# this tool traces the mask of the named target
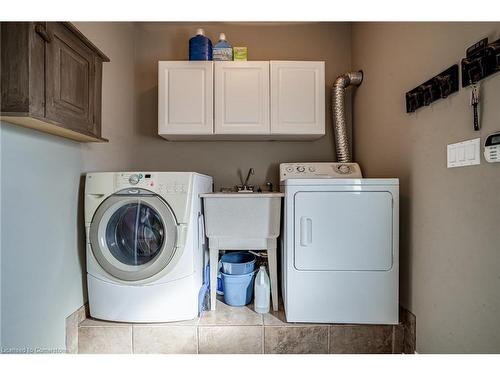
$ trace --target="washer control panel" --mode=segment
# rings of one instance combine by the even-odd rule
[[[115,185],[117,190],[129,188],[140,189],[146,189],[163,195],[168,194],[178,194],[187,193],[189,188],[189,179],[187,179],[182,177],[165,179],[152,172],[123,172],[115,175]]]
[[[155,174],[144,172],[124,172],[116,175],[116,183],[117,189],[132,187],[151,189],[155,189],[156,183]]]
[[[284,163],[280,164],[280,180],[282,181],[288,179],[304,179],[327,178],[362,178],[361,170],[357,163],[344,163],[323,162],[319,163]]]
[[[185,184],[180,182],[172,182],[174,183],[163,184],[163,183],[159,185],[159,189],[158,189],[160,194],[172,194],[187,193],[188,185]]]

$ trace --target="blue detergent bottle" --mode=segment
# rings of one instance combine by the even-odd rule
[[[226,39],[226,37],[224,33],[220,33],[219,39],[218,43],[214,45],[213,52],[213,60],[216,61],[232,61],[233,59],[233,51],[232,47]]]
[[[209,38],[204,35],[204,30],[200,28],[201,29],[197,29],[197,35],[193,37],[189,40],[189,60],[193,60],[202,61],[212,60],[212,43]]]

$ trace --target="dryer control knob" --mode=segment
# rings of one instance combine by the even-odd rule
[[[140,177],[136,174],[134,174],[129,177],[129,182],[130,184],[135,185],[139,183]]]
[[[338,172],[342,174],[347,174],[351,173],[351,169],[349,165],[348,165],[343,164],[338,167]]]

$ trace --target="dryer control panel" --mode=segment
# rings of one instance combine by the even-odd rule
[[[280,164],[280,181],[291,179],[306,179],[329,178],[348,178],[352,179],[357,178],[362,178],[361,169],[357,163],[347,163],[325,162],[319,162],[317,163],[284,163]]]

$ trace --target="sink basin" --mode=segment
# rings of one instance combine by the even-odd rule
[[[241,248],[243,242],[248,248],[248,242],[253,239],[257,242],[268,239],[275,239],[280,234],[280,220],[281,200],[284,194],[276,192],[267,192],[263,193],[214,193],[200,194],[204,201],[205,215],[205,224],[206,234],[210,241],[217,240],[224,243],[226,248],[231,247],[235,249]],[[261,244],[256,243],[256,248]]]

